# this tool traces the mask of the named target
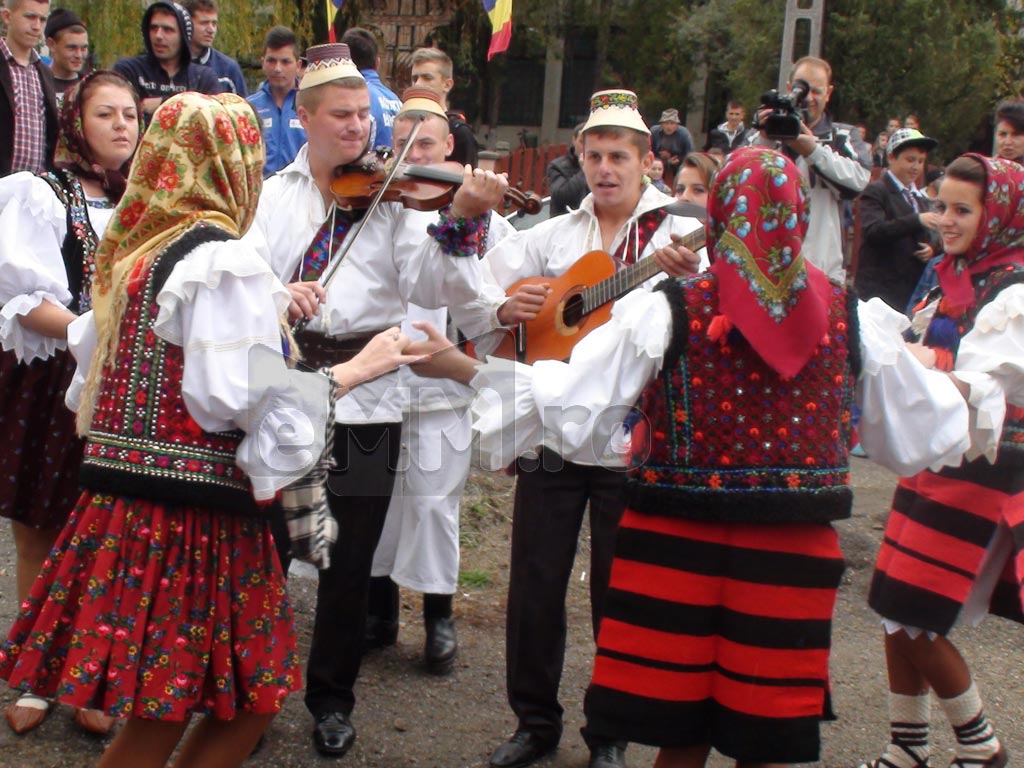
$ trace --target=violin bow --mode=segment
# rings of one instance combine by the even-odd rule
[[[426,116],[421,115],[416,120],[405,143],[385,177],[381,185],[375,194],[365,213],[356,224],[352,232],[346,237],[331,256],[328,268],[321,275],[317,280],[326,291],[348,252],[357,239],[367,221],[378,206],[390,184],[402,171],[402,165],[406,156],[413,145]],[[305,329],[312,318],[303,317],[296,321],[292,328],[293,333],[299,333]],[[333,229],[335,204],[332,204],[330,215],[331,220],[330,225]]]

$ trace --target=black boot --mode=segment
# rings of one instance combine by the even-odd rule
[[[426,633],[424,652],[425,665],[429,672],[440,675],[447,674],[452,670],[458,649],[456,630],[452,616],[452,595],[432,594],[424,594],[424,622]]]
[[[366,630],[364,638],[364,652],[376,649],[392,646],[396,643],[399,626],[399,587],[388,577],[371,577],[368,595],[368,604]]]

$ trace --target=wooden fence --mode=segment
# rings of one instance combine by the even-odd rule
[[[546,174],[547,165],[554,159],[566,153],[569,146],[564,143],[545,145],[535,148],[517,148],[509,155],[499,157],[495,162],[495,171],[508,173],[509,185],[524,191],[531,191],[542,197],[550,195]]]

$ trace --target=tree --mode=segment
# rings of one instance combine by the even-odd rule
[[[830,106],[840,119],[880,128],[892,114],[918,113],[928,133],[941,141],[938,156],[949,158],[961,152],[1000,97],[1019,93],[1022,61],[1021,13],[1004,0],[905,0],[899,3],[879,3],[874,0],[831,0],[828,4],[822,55],[831,63],[836,90]],[[777,82],[785,2],[756,0],[708,0],[696,9],[681,9],[674,28],[681,48],[693,52],[693,63],[707,65],[710,89],[745,102],[749,109],[759,103],[761,93]]]
[[[301,40],[313,40],[313,14],[309,8],[310,4],[301,0],[263,0],[255,9],[251,0],[218,0],[220,25],[216,42],[217,48],[236,58],[244,65],[257,66],[262,49],[264,35],[270,27],[279,24],[291,27]],[[137,0],[63,0],[62,5],[76,12],[83,20],[90,32],[90,44],[100,66],[108,68],[119,58],[137,54],[144,49],[141,25],[145,4]]]

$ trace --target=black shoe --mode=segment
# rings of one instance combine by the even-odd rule
[[[427,670],[432,673],[441,675],[451,673],[458,650],[457,636],[454,623],[451,617],[429,619],[425,621],[426,637],[424,651],[424,657]]]
[[[313,733],[314,746],[319,753],[326,756],[341,757],[352,747],[356,737],[356,731],[348,716],[340,712],[332,712],[316,716],[316,722]]]
[[[588,768],[626,768],[625,753],[624,747],[616,744],[602,744],[591,749]]]
[[[363,651],[367,652],[396,645],[400,622],[384,620],[372,615],[368,617],[364,636]]]
[[[525,768],[553,751],[557,748],[557,740],[545,739],[533,732],[525,730],[517,730],[509,740],[497,748],[490,758],[490,768]]]

